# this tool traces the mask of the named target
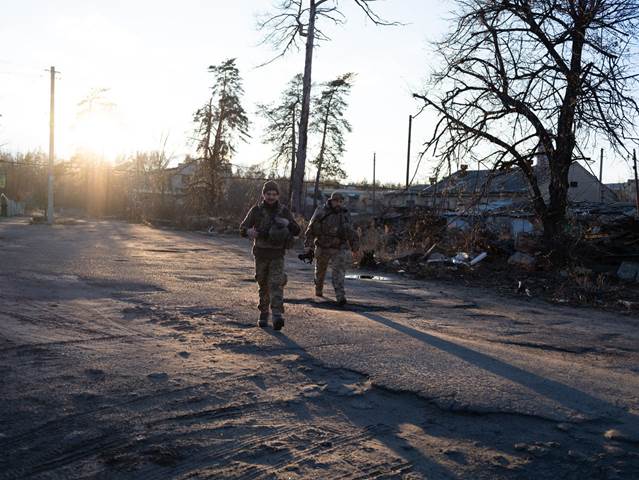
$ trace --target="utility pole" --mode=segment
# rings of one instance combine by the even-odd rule
[[[410,164],[411,142],[412,128],[412,123],[413,117],[411,113],[409,116],[408,138],[407,151],[407,155],[406,178],[406,190],[410,189],[409,188]]]
[[[600,203],[604,203],[604,187],[602,179],[603,169],[604,150],[601,147],[600,154],[600,170],[599,174],[600,188]]]
[[[374,153],[373,160],[373,178],[372,195],[373,215],[377,214],[376,213],[376,153]]]
[[[636,212],[636,218],[638,218],[639,220],[639,182],[637,168],[637,162],[635,149],[633,149],[633,163],[635,182],[635,187],[636,207],[637,211]]]
[[[53,194],[54,184],[53,172],[54,152],[54,109],[55,87],[55,77],[56,71],[54,66],[51,66],[50,71],[50,121],[49,144],[48,175],[48,191],[47,214],[47,220],[48,224],[53,224],[54,218],[54,198]]]

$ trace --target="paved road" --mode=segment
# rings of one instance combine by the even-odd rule
[[[22,449],[35,445],[34,423],[49,429],[61,411],[100,412],[86,407],[96,400],[78,386],[73,373],[53,375],[52,368],[65,368],[79,357],[87,361],[82,374],[92,383],[111,373],[110,404],[126,402],[126,389],[138,390],[135,401],[145,392],[131,370],[140,371],[154,388],[170,379],[170,393],[206,385],[224,385],[231,399],[234,379],[252,378],[270,402],[293,402],[291,390],[311,400],[317,390],[343,398],[358,396],[360,414],[346,415],[359,432],[394,416],[393,428],[415,438],[412,447],[423,454],[397,455],[410,450],[394,444],[394,454],[379,467],[380,478],[483,478],[537,478],[548,467],[548,478],[575,477],[595,469],[605,478],[635,474],[639,460],[639,320],[628,316],[550,305],[538,301],[498,297],[489,291],[395,278],[347,280],[350,307],[341,310],[329,299],[312,298],[310,267],[288,258],[287,323],[281,335],[253,328],[256,314],[250,247],[240,239],[158,230],[123,223],[94,221],[50,227],[15,220],[0,222],[0,319],[2,323],[0,353],[5,402],[0,419],[0,444],[23,440]],[[428,456],[423,433],[402,432],[411,423],[401,412],[423,412],[430,408],[438,418],[449,418],[444,428],[455,441]],[[7,460],[5,479],[63,470],[74,464],[73,455],[65,450],[66,461],[43,459],[36,461]],[[184,462],[192,467],[179,470],[180,457],[160,450],[160,467],[165,460],[175,479],[196,469],[203,478],[208,478],[202,462]],[[282,368],[295,372],[291,363],[316,372],[303,384],[291,376],[279,378]],[[224,476],[277,475],[277,469],[243,470],[237,465]],[[298,470],[287,468],[284,478],[305,478],[310,472],[296,463]],[[343,472],[325,459],[334,478],[356,478],[353,471]],[[209,375],[210,350],[215,348],[219,379]],[[495,454],[494,430],[512,449]],[[490,471],[477,443],[490,442]],[[521,429],[538,429],[541,442],[525,436]],[[64,400],[65,382],[74,385],[73,398]],[[237,382],[238,397],[254,398]],[[574,465],[564,472],[557,465],[572,458]],[[458,428],[468,430],[469,439],[450,433]],[[87,464],[96,451],[90,450],[80,457]],[[26,399],[34,405],[27,410],[18,404]],[[38,402],[52,409],[48,414],[38,409]],[[376,403],[393,405],[386,414]],[[42,399],[47,395],[57,399],[54,406]],[[101,450],[113,449],[109,438]],[[343,380],[333,386],[331,377]],[[582,453],[576,445],[587,445]]]

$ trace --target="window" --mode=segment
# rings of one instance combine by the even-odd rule
[[[570,184],[570,188],[574,188],[578,187],[578,182],[576,181],[571,181]]]

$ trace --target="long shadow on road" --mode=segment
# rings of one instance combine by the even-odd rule
[[[459,358],[475,366],[519,384],[575,412],[582,412],[587,409],[587,413],[596,415],[607,414],[607,419],[615,423],[622,422],[631,432],[633,437],[639,436],[639,420],[636,415],[631,414],[619,407],[583,391],[512,365],[488,355],[458,344],[398,323],[378,314],[370,312],[359,313],[366,318],[379,323]]]

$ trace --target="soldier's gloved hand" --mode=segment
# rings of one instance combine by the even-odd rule
[[[251,240],[255,239],[258,235],[258,231],[254,228],[252,228],[247,231],[247,235]]]

